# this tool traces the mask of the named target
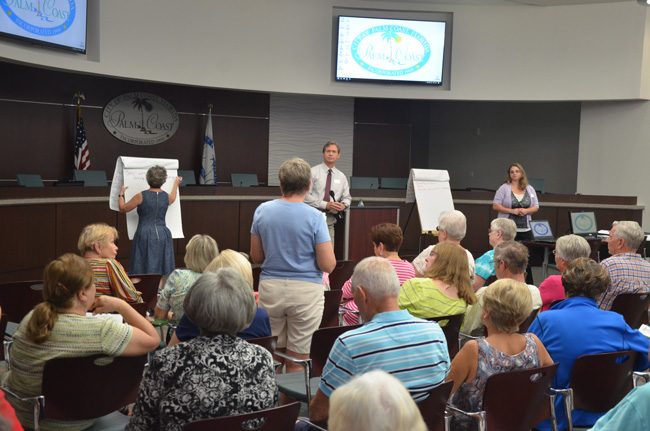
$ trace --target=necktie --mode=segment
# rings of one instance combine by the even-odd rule
[[[327,201],[326,202],[330,201],[330,191],[331,187],[332,171],[331,169],[328,169],[327,179],[326,180],[324,192],[323,201]]]

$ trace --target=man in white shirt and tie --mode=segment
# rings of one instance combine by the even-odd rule
[[[306,203],[326,213],[327,224],[332,242],[334,245],[334,227],[340,214],[350,205],[351,199],[348,180],[344,173],[339,170],[335,167],[336,162],[340,157],[340,146],[334,141],[328,141],[323,148],[323,163],[316,165],[311,168],[312,178],[312,188],[305,200]]]

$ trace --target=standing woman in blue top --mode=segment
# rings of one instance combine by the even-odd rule
[[[282,163],[278,174],[282,197],[262,204],[256,209],[251,229],[251,258],[254,263],[262,263],[259,286],[259,305],[268,311],[273,335],[278,336],[278,349],[300,359],[306,359],[309,353],[312,335],[321,323],[324,304],[323,271],[330,272],[335,268],[336,262],[328,229],[323,213],[303,202],[311,187],[311,170],[309,164],[300,158],[292,158]],[[297,371],[301,367],[287,361],[287,371]]]
[[[531,219],[531,215],[535,213],[539,210],[539,202],[534,188],[530,186],[523,166],[519,163],[512,163],[509,167],[506,182],[499,187],[493,200],[493,209],[498,212],[498,218],[508,218],[514,221],[517,226],[517,233],[516,240],[525,240],[532,239],[529,223]]]
[[[183,177],[176,177],[170,194],[160,189],[167,179],[167,170],[160,166],[153,166],[146,172],[146,179],[150,188],[135,195],[126,203],[124,195],[126,188],[123,184],[119,197],[119,204],[120,212],[126,213],[136,208],[139,219],[137,228],[133,240],[130,274],[160,274],[167,277],[175,268],[173,246],[171,233],[164,222],[168,206],[176,200],[178,188]]]

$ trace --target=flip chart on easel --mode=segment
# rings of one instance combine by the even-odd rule
[[[112,210],[119,211],[118,198],[122,184],[126,185],[125,199],[126,203],[136,194],[150,188],[146,180],[146,173],[149,168],[156,165],[164,167],[167,171],[167,180],[161,188],[168,193],[171,192],[177,173],[179,162],[175,159],[144,158],[120,156],[117,160],[110,192],[109,205]],[[180,191],[178,191],[176,200],[167,210],[165,222],[171,233],[173,238],[184,238],[182,227],[180,200]],[[137,208],[126,214],[128,238],[133,239],[138,223]]]
[[[431,233],[437,230],[439,215],[445,211],[453,210],[454,208],[449,181],[449,176],[448,171],[444,170],[418,169],[411,169],[408,181],[406,197],[406,203],[416,202],[421,226],[422,233]]]

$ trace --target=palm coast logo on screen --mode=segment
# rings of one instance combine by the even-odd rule
[[[353,41],[351,45],[352,57],[359,66],[375,74],[386,76],[403,76],[414,72],[426,65],[431,55],[431,48],[425,37],[413,29],[398,25],[380,25],[368,29],[359,34]]]
[[[76,13],[76,6],[74,0],[0,0],[0,6],[5,14],[18,26],[28,32],[40,36],[52,36],[60,34],[69,29],[75,19]]]

